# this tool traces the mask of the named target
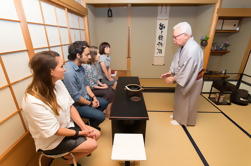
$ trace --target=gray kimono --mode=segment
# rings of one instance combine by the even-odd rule
[[[170,72],[175,76],[176,82],[175,97],[174,110],[175,108],[173,118],[178,122],[183,125],[196,125],[196,113],[197,115],[196,107],[196,103],[201,92],[203,82],[202,78],[198,78],[198,74],[202,71],[203,65],[203,52],[199,44],[191,37],[182,48],[179,48],[173,59],[170,69]]]

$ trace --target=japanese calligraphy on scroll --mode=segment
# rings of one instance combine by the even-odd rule
[[[162,6],[158,7],[157,25],[156,28],[156,38],[154,54],[154,60],[153,65],[164,65],[164,59],[166,43],[167,33],[168,25],[169,11],[169,7],[167,6]]]

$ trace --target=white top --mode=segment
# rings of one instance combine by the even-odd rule
[[[61,108],[59,111],[59,115],[57,115],[51,110],[49,106],[44,103],[39,99],[31,95],[27,94],[27,96],[23,98],[22,104],[23,112],[27,127],[31,134],[35,142],[36,150],[40,149],[43,150],[49,150],[53,149],[63,140],[64,136],[59,136],[55,135],[55,134],[59,128],[67,128],[75,126],[71,119],[70,114],[70,108],[74,102],[61,80],[60,80],[55,83],[55,92],[57,99],[57,101]]]
[[[133,161],[142,160],[146,160],[146,156],[144,144],[143,135],[141,134],[115,134],[114,137],[113,145],[112,150],[112,155],[111,159],[114,160]]]

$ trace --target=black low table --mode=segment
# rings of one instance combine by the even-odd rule
[[[112,128],[112,141],[115,133],[142,133],[145,141],[146,120],[148,120],[149,119],[144,100],[142,93],[140,91],[139,97],[141,97],[141,101],[132,101],[127,97],[125,89],[125,86],[129,84],[140,84],[139,79],[138,77],[119,77],[115,93],[115,97],[112,105],[110,117]]]

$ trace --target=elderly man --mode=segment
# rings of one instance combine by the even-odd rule
[[[175,97],[173,120],[172,119],[171,124],[175,125],[182,124],[180,125],[194,126],[196,123],[196,116],[197,112],[195,107],[198,98],[201,92],[203,80],[202,79],[203,56],[203,52],[199,44],[193,39],[192,34],[191,26],[186,22],[181,22],[173,27],[173,42],[180,47],[174,56],[169,72],[161,75],[167,84],[174,83],[176,82]]]

